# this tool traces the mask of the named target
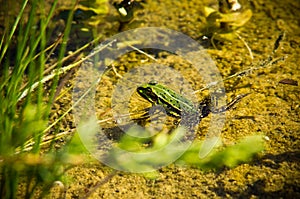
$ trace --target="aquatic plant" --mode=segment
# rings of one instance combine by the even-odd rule
[[[183,140],[186,133],[185,128],[179,127],[169,135],[163,133],[159,134],[152,139],[146,138],[140,138],[129,136],[139,132],[131,132],[137,129],[130,129],[128,134],[124,135],[116,146],[112,148],[108,157],[116,165],[122,170],[130,170],[137,171],[148,170],[149,172],[144,173],[147,178],[154,178],[159,176],[157,169],[161,167],[160,165],[165,165],[174,162],[178,165],[194,167],[203,170],[215,170],[224,167],[232,168],[242,163],[248,163],[257,154],[264,150],[264,136],[260,135],[248,136],[236,142],[236,144],[228,146],[222,146],[221,140],[219,140],[218,146],[203,158],[199,158],[199,153],[202,148],[203,141],[195,139],[187,149]],[[141,133],[145,136],[145,131]],[[151,142],[151,144],[144,144]],[[129,150],[132,153],[128,153]]]
[[[60,151],[54,150],[54,144],[56,139],[60,137],[57,130],[52,130],[49,135],[48,120],[58,84],[58,79],[59,72],[65,58],[66,48],[73,16],[73,12],[69,13],[63,35],[53,44],[49,43],[49,31],[49,25],[54,14],[58,1],[55,0],[51,6],[45,8],[45,2],[37,0],[30,1],[26,0],[20,4],[11,2],[6,5],[9,9],[12,6],[20,9],[16,18],[5,17],[5,28],[2,33],[0,48],[0,61],[1,65],[0,88],[0,191],[1,198],[12,198],[21,197],[30,198],[34,196],[43,197],[55,183],[58,184],[62,180],[65,169],[65,165],[73,164],[66,149]],[[49,66],[50,55],[55,51],[58,51],[58,57],[53,66]],[[47,86],[43,85],[50,70],[55,71],[52,75],[52,82]],[[48,144],[46,149],[41,146]]]

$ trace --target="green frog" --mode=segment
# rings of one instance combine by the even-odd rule
[[[161,105],[166,111],[168,115],[175,117],[181,117],[182,113],[187,113],[196,114],[197,110],[194,104],[191,100],[189,100],[181,95],[161,84],[154,82],[150,82],[148,83],[143,85],[137,88],[137,92],[138,92],[140,96],[152,103],[154,105]]]
[[[239,96],[231,102],[224,106],[220,108],[213,108],[210,98],[206,98],[201,102],[197,105],[190,100],[179,94],[173,90],[163,85],[156,82],[150,82],[137,88],[137,92],[138,92],[140,96],[147,100],[154,105],[161,105],[165,110],[168,115],[174,117],[179,118],[186,115],[194,116],[197,115],[198,120],[207,116],[210,112],[217,113],[223,112],[231,108],[235,104],[248,94],[241,95]]]

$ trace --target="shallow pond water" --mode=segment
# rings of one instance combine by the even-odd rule
[[[141,175],[119,172],[94,192],[92,197],[97,198],[230,198],[295,198],[300,197],[300,145],[299,141],[300,123],[300,86],[291,84],[287,79],[300,82],[300,18],[297,14],[300,8],[300,2],[295,0],[279,1],[254,0],[242,2],[242,5],[252,10],[252,18],[237,31],[241,39],[237,37],[231,40],[216,38],[215,47],[207,40],[203,40],[206,19],[203,10],[204,6],[217,7],[217,2],[208,0],[202,1],[197,0],[185,1],[158,0],[142,2],[142,8],[137,9],[132,21],[120,25],[116,11],[112,11],[107,14],[107,22],[101,22],[96,28],[99,34],[105,35],[103,39],[108,38],[119,32],[140,27],[164,27],[178,31],[187,35],[202,44],[214,61],[222,76],[227,77],[250,67],[254,64],[267,59],[271,55],[275,58],[284,57],[283,61],[275,62],[272,66],[259,69],[240,78],[233,78],[225,82],[226,94],[229,101],[240,94],[251,93],[238,103],[233,109],[226,112],[226,121],[221,134],[222,142],[227,146],[248,135],[262,134],[270,138],[266,142],[266,150],[251,162],[247,164],[242,164],[232,169],[225,168],[221,170],[206,172],[193,168],[184,168],[171,165],[159,169],[160,177],[154,180],[148,179]],[[71,178],[66,194],[66,198],[77,198],[83,195],[93,186],[111,172],[110,168],[93,161],[89,164],[74,168],[68,171],[67,175]],[[201,89],[201,77],[183,60],[171,54],[150,51],[161,63],[171,66],[175,71],[180,71],[183,76],[195,90]],[[110,106],[113,87],[119,80],[113,71],[108,71],[100,83],[98,89],[100,99],[96,105],[98,109],[98,117],[102,117]],[[141,53],[133,52],[121,57],[115,64],[116,71],[123,76],[133,67],[151,62],[150,58]],[[199,126],[196,135],[196,139],[203,139],[209,123],[209,118],[205,118]],[[59,110],[65,110],[70,106],[71,94],[57,102]],[[176,78],[170,78],[165,81],[174,89],[180,92]],[[272,53],[275,41],[284,31],[284,36],[275,54]],[[63,129],[73,128],[70,124],[71,116],[61,123]],[[251,48],[253,55],[253,61],[248,50],[242,40]],[[135,97],[132,97],[132,109],[135,109]],[[145,101],[138,106],[148,106]],[[201,99],[201,95],[196,96]]]

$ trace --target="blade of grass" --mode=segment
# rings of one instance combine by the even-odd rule
[[[7,40],[3,48],[2,52],[0,56],[0,64],[10,44],[12,38],[20,21],[20,20],[27,5],[28,1],[29,0],[24,0],[24,2],[23,3],[20,11],[11,30]],[[1,41],[0,46],[0,50],[1,50],[3,43],[5,34],[4,34]]]
[[[47,17],[41,19],[40,27],[36,23],[39,19],[37,8],[40,6],[43,8],[43,3],[38,0],[33,0],[30,5],[31,11],[27,20],[24,15],[24,11],[27,4],[28,0],[25,0],[14,24],[9,33],[7,33],[2,37],[0,46],[1,48],[0,61],[4,60],[4,70],[0,85],[1,89],[0,94],[1,103],[0,120],[0,154],[1,158],[0,165],[0,193],[2,198],[17,198],[19,179],[20,174],[28,177],[24,192],[27,198],[33,196],[36,189],[44,185],[39,177],[45,170],[48,175],[52,175],[50,180],[46,178],[42,179],[48,181],[44,184],[50,183],[52,179],[56,179],[59,175],[58,170],[59,165],[55,167],[42,164],[28,166],[26,163],[19,161],[19,156],[15,154],[15,146],[24,145],[22,142],[26,141],[27,135],[34,137],[35,144],[33,152],[40,153],[40,147],[36,147],[40,143],[43,136],[40,131],[35,129],[36,120],[44,118],[46,114],[41,110],[44,103],[42,100],[46,95],[42,88],[42,84],[38,85],[37,100],[35,101],[37,110],[34,114],[29,117],[24,117],[24,111],[29,104],[36,100],[31,95],[27,95],[24,102],[18,101],[18,98],[21,85],[26,81],[31,85],[35,82],[37,73],[38,80],[43,79],[44,69],[46,61],[45,51],[46,41],[46,29],[54,12],[54,10],[58,0],[54,2]],[[10,51],[12,39],[17,37],[17,44],[16,53],[17,57]],[[42,50],[37,60],[36,53],[38,47]],[[10,68],[10,60],[15,59],[14,66]],[[24,71],[29,70],[26,75]],[[41,193],[47,192],[45,189]],[[15,33],[18,29],[18,34]],[[41,29],[34,29],[38,27]],[[48,104],[48,107],[52,106]],[[2,58],[7,57],[7,59]],[[55,156],[54,154],[49,154]]]
[[[95,53],[99,52],[100,51],[104,48],[112,44],[116,40],[112,40],[114,41],[110,42],[98,50],[82,59],[74,63],[58,69],[54,69],[56,70],[52,71],[52,74],[46,76],[41,80],[37,82],[33,83],[31,87],[26,89],[19,95],[18,100],[19,101],[21,100],[28,95],[29,92],[32,91],[37,88],[37,87],[40,83],[43,84],[53,79],[57,76],[61,75],[78,66],[85,61],[95,55]],[[84,48],[88,47],[88,44],[84,46]],[[98,37],[97,40],[99,39]],[[56,63],[55,65],[57,65]]]

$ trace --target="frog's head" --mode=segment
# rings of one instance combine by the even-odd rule
[[[148,83],[138,87],[137,90],[137,91],[141,97],[142,97],[152,103],[157,103],[158,99],[157,93],[155,91],[155,87],[157,83],[153,82],[149,82],[151,83]]]

